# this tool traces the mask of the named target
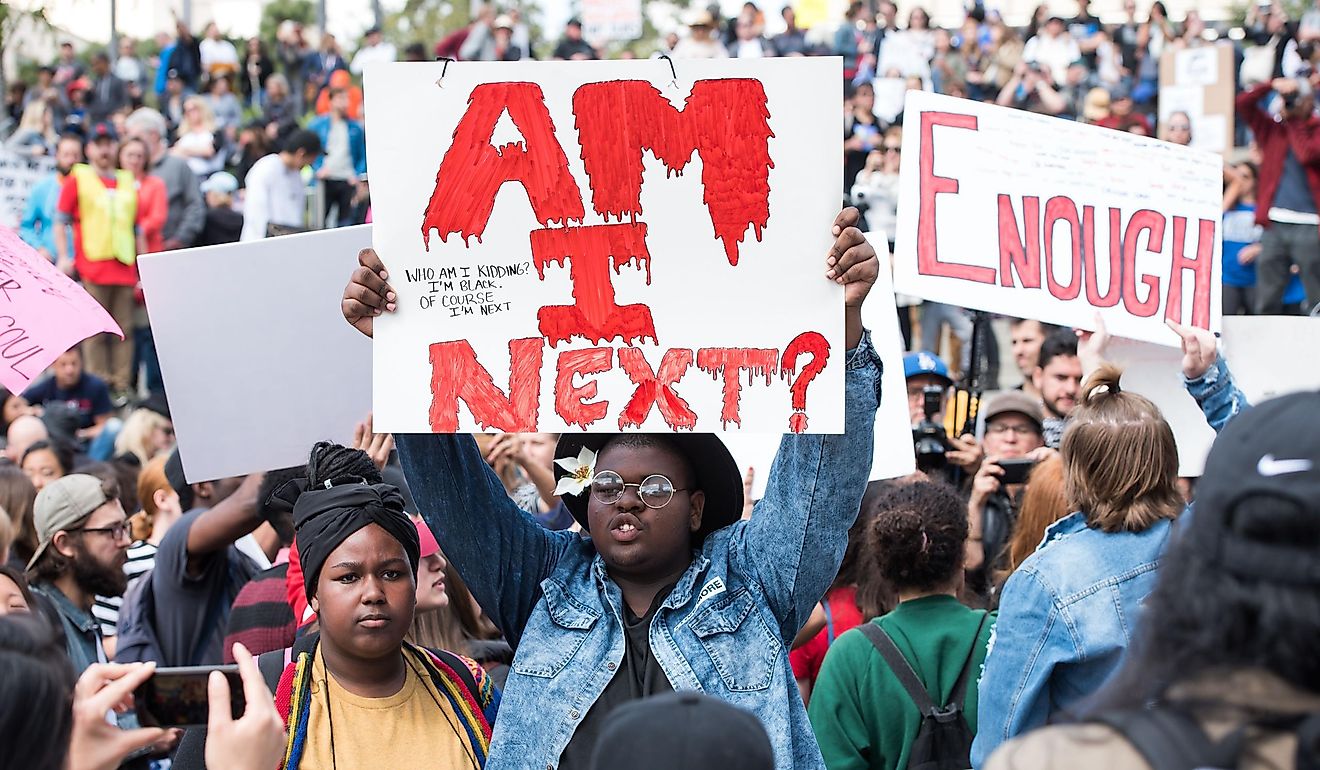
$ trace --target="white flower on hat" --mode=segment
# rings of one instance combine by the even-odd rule
[[[584,446],[576,458],[562,458],[554,460],[556,464],[569,474],[558,480],[554,493],[557,497],[565,494],[580,495],[589,488],[594,474],[594,467],[596,460],[596,453]]]

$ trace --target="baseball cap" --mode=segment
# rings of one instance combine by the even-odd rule
[[[118,136],[113,124],[106,121],[99,121],[92,124],[89,129],[87,134],[86,141],[91,142],[105,138],[114,141],[118,141]]]
[[[429,527],[424,521],[418,520],[414,520],[415,525],[419,536],[420,549],[419,558],[425,558],[440,551],[440,548],[436,539]]]
[[[1239,576],[1289,584],[1320,585],[1320,558],[1312,544],[1269,540],[1242,531],[1236,509],[1244,501],[1274,500],[1296,506],[1309,515],[1320,516],[1320,440],[1320,392],[1312,391],[1284,396],[1261,403],[1235,417],[1218,436],[1211,449],[1199,483],[1188,535],[1196,539],[1200,552],[1217,565]]]
[[[230,173],[223,171],[217,171],[209,176],[200,186],[200,189],[203,194],[214,191],[219,193],[232,194],[238,190],[239,185],[237,179]]]
[[[905,379],[924,374],[928,374],[942,379],[949,385],[953,384],[946,364],[940,357],[928,351],[906,353],[903,360]]]
[[[605,721],[590,766],[601,768],[628,768],[632,770],[670,770],[675,767],[690,770],[773,770],[775,763],[769,737],[759,719],[749,712],[710,696],[693,692],[674,692],[633,701],[617,708]],[[638,751],[639,736],[645,736],[646,751]]]
[[[1042,409],[1038,400],[1020,391],[1007,391],[998,395],[990,401],[983,413],[986,422],[1004,414],[1013,413],[1021,414],[1035,423],[1038,429],[1042,427]]]
[[[69,530],[84,521],[95,511],[110,500],[106,495],[100,479],[86,474],[71,474],[47,484],[36,497],[34,505],[34,525],[40,542],[26,568],[31,570],[46,550],[55,534],[62,530]]]

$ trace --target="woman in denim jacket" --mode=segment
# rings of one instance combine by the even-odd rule
[[[692,452],[692,436],[606,438],[598,453],[585,459],[580,488],[562,498],[590,536],[546,530],[514,505],[468,435],[399,435],[397,439],[401,460],[417,505],[479,603],[516,649],[486,769],[586,767],[600,718],[622,701],[667,690],[700,690],[755,713],[770,734],[777,769],[822,768],[823,763],[789,664],[789,644],[835,577],[866,485],[873,451],[873,424],[879,398],[880,362],[861,326],[860,306],[879,272],[877,255],[856,227],[858,211],[848,208],[835,221],[824,275],[844,287],[846,335],[845,435],[787,435],[782,439],[766,492],[749,521],[740,521],[742,491],[736,468],[720,440],[707,436],[704,452]],[[345,319],[369,336],[375,315],[393,310],[397,300],[378,256],[366,249],[342,300]],[[618,475],[606,484],[599,475],[607,470]]]
[[[996,747],[1015,736],[1068,715],[1081,700],[1095,693],[1118,667],[1140,620],[1141,607],[1154,586],[1160,561],[1170,537],[1172,521],[1184,507],[1177,487],[1178,455],[1172,431],[1156,406],[1145,397],[1120,390],[1118,369],[1106,363],[1091,375],[1060,447],[1066,470],[1066,497],[1075,512],[1050,526],[1041,545],[1004,584],[1000,613],[979,686],[978,729],[972,752],[972,766],[980,768]]]

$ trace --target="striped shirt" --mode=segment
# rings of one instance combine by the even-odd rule
[[[128,576],[130,584],[139,576],[153,567],[158,546],[146,541],[139,541],[132,544],[128,549],[124,572]],[[122,604],[122,597],[109,597],[97,596],[91,613],[100,625],[103,636],[116,636],[119,611]]]

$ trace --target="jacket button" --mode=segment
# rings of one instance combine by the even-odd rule
[[[611,662],[607,664],[607,669],[611,671],[612,671],[616,670],[617,666],[614,662]]]
[[[580,712],[576,709],[570,711],[570,718],[575,720],[579,718]]]

